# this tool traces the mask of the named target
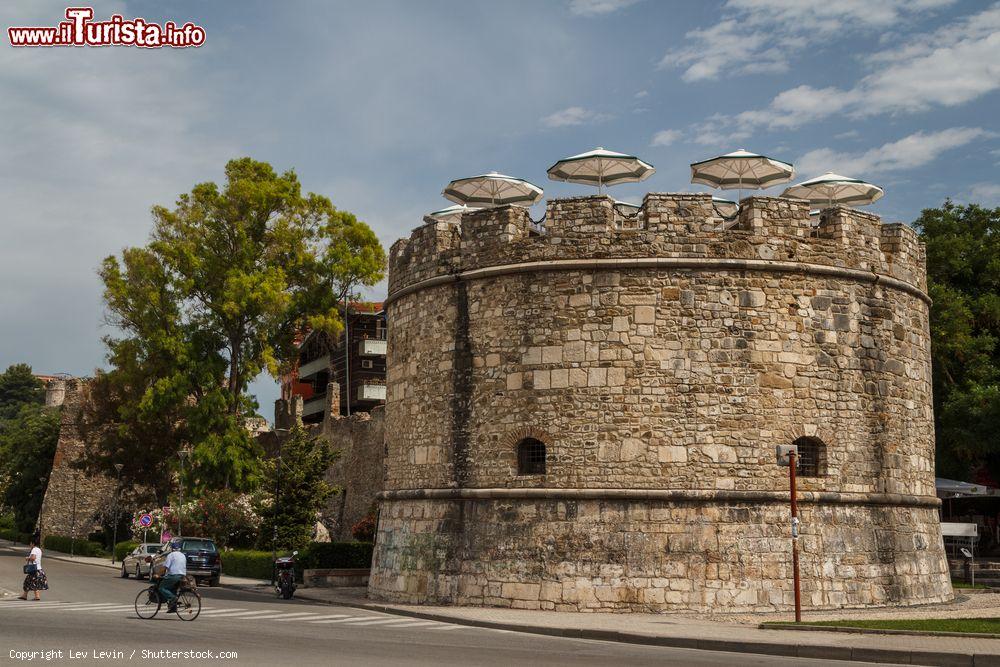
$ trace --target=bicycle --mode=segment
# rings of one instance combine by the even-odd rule
[[[201,596],[193,585],[186,579],[181,582],[177,592],[175,613],[182,621],[193,621],[199,616],[201,609]],[[140,591],[136,598],[134,605],[137,617],[148,620],[156,616],[165,601],[158,589],[159,582],[155,582],[147,588]]]

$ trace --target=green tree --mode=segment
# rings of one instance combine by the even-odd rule
[[[23,532],[32,532],[35,526],[44,496],[47,480],[50,474],[60,429],[60,409],[44,408],[44,386],[32,373],[30,366],[19,364],[8,368],[0,377],[0,503],[13,511],[16,528]]]
[[[105,470],[117,460],[131,466],[123,481],[170,485],[161,481],[177,468],[176,451],[185,445],[194,448],[186,476],[190,490],[222,487],[240,490],[254,487],[259,473],[260,450],[243,425],[244,418],[255,414],[257,405],[246,393],[247,384],[265,369],[276,376],[295,355],[294,334],[309,327],[336,334],[343,328],[337,305],[355,288],[382,280],[386,255],[373,232],[351,214],[337,210],[325,196],[303,193],[294,171],[278,175],[269,164],[242,157],[226,164],[226,184],[202,183],[180,196],[174,208],[153,207],[154,227],[150,244],[105,259],[101,271],[109,319],[121,334],[106,339],[111,367],[84,418],[89,441],[87,466]],[[136,453],[158,459],[139,463],[121,459]]]
[[[983,468],[990,470],[995,481],[1000,479],[1000,302],[1000,208],[990,209],[975,205],[956,205],[949,201],[940,208],[924,210],[915,225],[927,247],[928,289],[932,299],[931,326],[937,461],[938,474],[958,478],[968,478]]]
[[[325,438],[310,437],[303,428],[295,428],[281,444],[280,468],[278,457],[272,457],[265,465],[266,472],[265,476],[266,484],[263,488],[265,502],[259,513],[261,517],[259,539],[259,548],[270,549],[274,544],[279,551],[304,547],[309,541],[319,512],[336,490],[325,480],[327,470],[339,455]],[[277,543],[273,538],[275,524],[277,528]],[[281,490],[275,495],[277,486]]]
[[[0,376],[0,419],[13,418],[20,410],[21,406],[27,403],[43,404],[45,391],[44,386],[33,374],[30,366],[26,364],[16,364],[8,367]]]

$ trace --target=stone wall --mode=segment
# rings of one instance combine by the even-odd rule
[[[386,483],[370,593],[375,598],[428,603],[504,604],[513,598],[532,608],[780,609],[788,607],[787,470],[774,465],[774,447],[806,436],[822,443],[819,474],[802,478],[804,566],[814,582],[805,602],[816,607],[929,602],[952,597],[935,510],[928,309],[922,248],[913,230],[846,207],[827,208],[814,228],[804,201],[757,197],[744,200],[736,225],[725,231],[707,196],[649,194],[634,229],[619,228],[608,196],[549,201],[542,234],[522,208],[504,207],[466,214],[460,226],[431,222],[392,246],[390,259],[388,400],[386,410]],[[519,474],[516,449],[525,436],[546,443],[545,474]]]
[[[105,476],[88,475],[71,466],[83,453],[84,446],[79,434],[76,423],[82,401],[86,399],[88,385],[86,379],[63,379],[61,423],[60,432],[53,464],[40,514],[40,531],[42,535],[76,536],[81,539],[101,529],[101,516],[112,508],[116,480]]]
[[[385,421],[384,407],[379,406],[368,412],[359,412],[347,417],[340,416],[338,397],[340,393],[337,383],[329,383],[327,394],[330,399],[321,424],[304,426],[311,435],[327,439],[340,454],[327,473],[326,480],[340,489],[321,513],[320,520],[333,541],[350,541],[354,539],[351,530],[354,525],[376,510],[378,492],[382,492]],[[301,424],[301,397],[295,397],[290,401],[280,400],[276,402],[275,425],[279,428],[290,428],[293,423]]]

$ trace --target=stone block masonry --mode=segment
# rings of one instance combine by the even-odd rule
[[[813,227],[805,201],[760,197],[745,199],[737,222],[727,230],[706,195],[649,194],[630,228],[620,227],[608,196],[550,200],[542,230],[520,208],[503,207],[466,214],[460,226],[429,222],[390,250],[385,486],[369,594],[374,598],[413,603],[497,605],[539,609],[740,611],[791,608],[786,469],[775,466],[774,445],[798,443],[809,458],[801,478],[804,603],[812,609],[947,601],[952,595],[937,518],[934,477],[928,310],[923,249],[911,230],[845,207],[827,208]]]
[[[77,421],[82,401],[87,399],[88,383],[86,379],[61,380],[62,408],[60,432],[53,464],[40,514],[40,531],[42,535],[76,536],[83,539],[102,528],[101,517],[112,511],[115,491],[115,480],[107,476],[86,474],[72,465],[83,455],[84,445],[77,427]]]

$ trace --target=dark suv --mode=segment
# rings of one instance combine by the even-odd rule
[[[220,555],[213,540],[208,538],[192,537],[174,537],[170,541],[155,558],[155,565],[163,564],[167,555],[172,550],[170,545],[179,541],[181,545],[180,550],[186,555],[186,566],[188,575],[200,581],[207,581],[209,586],[218,586],[220,581],[222,564]]]

